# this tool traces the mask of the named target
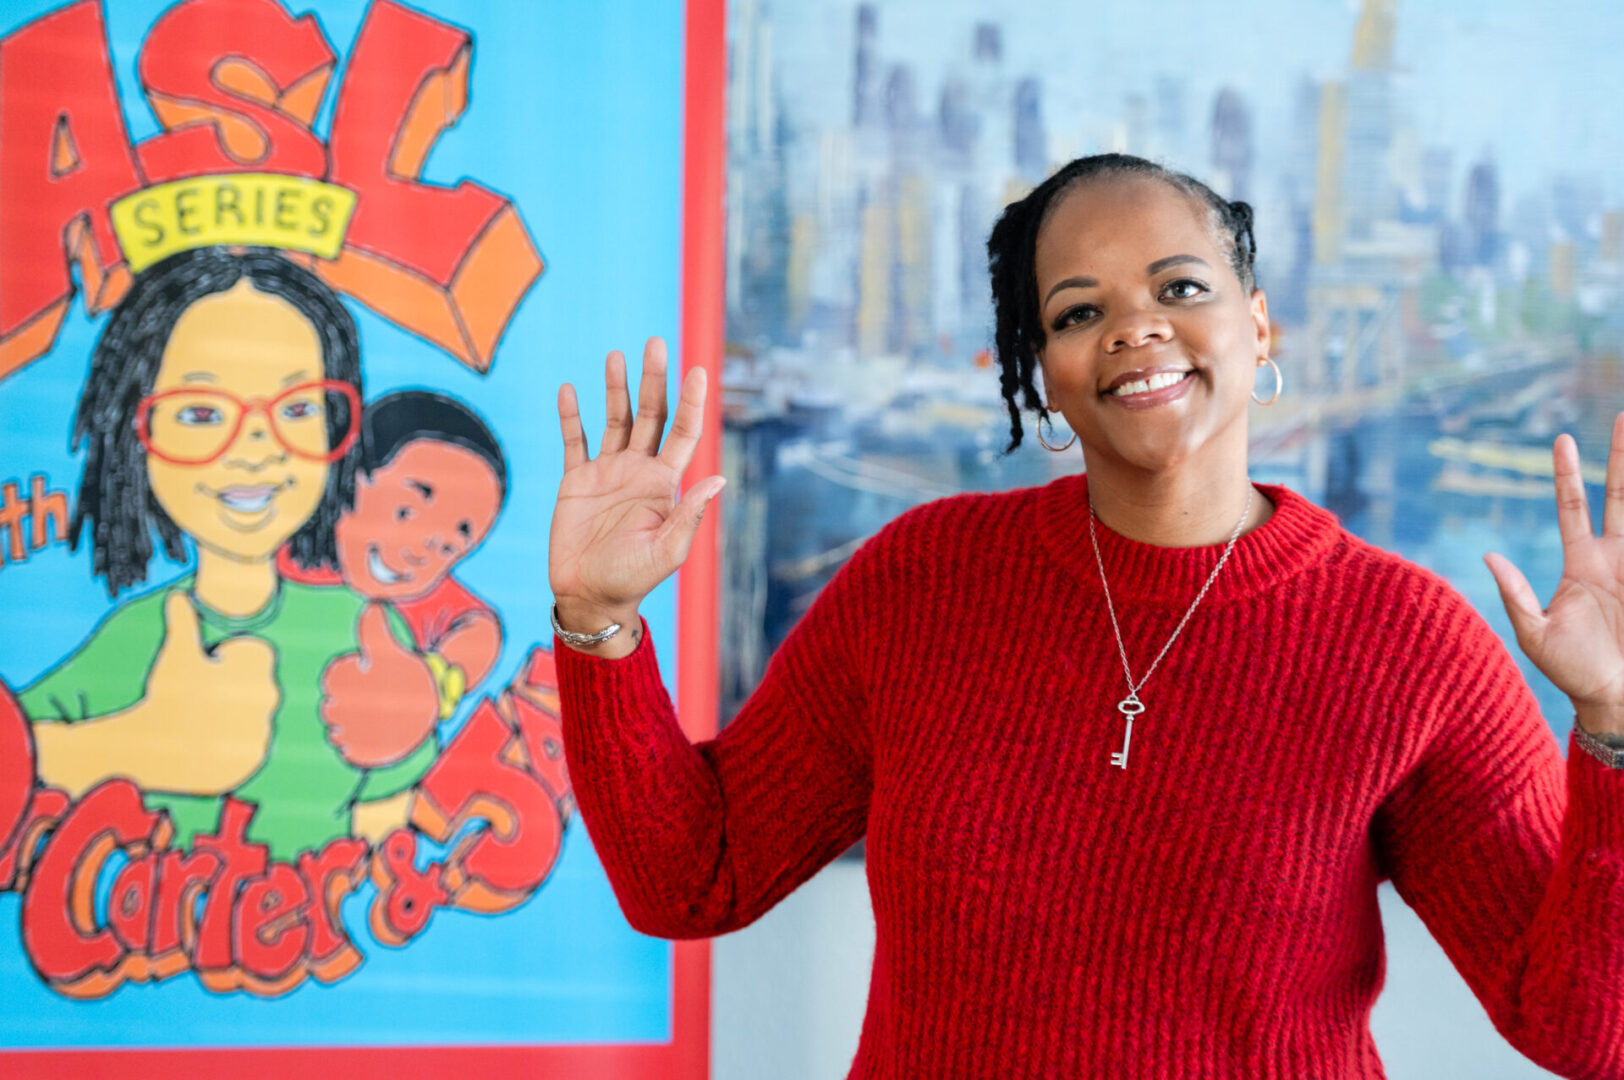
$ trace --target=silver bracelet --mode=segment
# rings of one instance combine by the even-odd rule
[[[593,634],[585,634],[568,631],[561,626],[558,616],[556,599],[551,610],[551,618],[552,628],[559,637],[569,645],[579,647],[599,644],[614,636],[622,627],[620,623],[613,623],[606,628]]]
[[[1624,745],[1614,745],[1590,733],[1575,720],[1576,739],[1580,747],[1608,767],[1614,769],[1624,769]]]

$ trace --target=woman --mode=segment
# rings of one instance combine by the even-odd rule
[[[636,605],[680,561],[717,477],[675,494],[699,429],[704,374],[690,373],[663,449],[663,352],[650,348],[634,423],[619,356],[608,361],[609,422],[598,457],[588,461],[572,389],[559,395],[567,459],[551,544],[567,754],[582,815],[632,925],[667,938],[714,935],[748,924],[863,834],[878,934],[868,1009],[852,1077],[1381,1077],[1367,1021],[1385,973],[1376,885],[1387,878],[1421,915],[1509,1041],[1560,1076],[1624,1076],[1624,776],[1575,743],[1565,763],[1513,661],[1480,617],[1439,578],[1362,542],[1291,490],[1247,479],[1247,401],[1269,348],[1266,298],[1253,284],[1250,209],[1142,160],[1110,155],[1074,161],[1004,213],[990,240],[999,356],[1015,442],[1023,434],[1019,407],[1066,417],[1088,470],[1036,489],[944,499],[907,512],[861,548],[791,633],[740,716],[717,738],[694,747],[680,734]],[[1508,562],[1490,557],[1524,650],[1573,698],[1580,731],[1624,736],[1624,423],[1614,430],[1605,536],[1590,536],[1573,440],[1555,446],[1567,573],[1545,612]],[[575,648],[569,638],[609,623],[625,629]]]
[[[224,794],[256,806],[246,836],[285,861],[353,830],[369,836],[404,820],[407,792],[434,759],[432,744],[389,769],[363,770],[338,755],[323,716],[322,675],[333,662],[354,654],[363,601],[347,589],[319,589],[279,580],[274,556],[286,542],[307,565],[334,560],[333,525],[353,497],[362,377],[355,324],[334,293],[310,272],[271,252],[204,248],[172,256],[142,273],[113,314],[93,354],[75,425],[75,443],[87,449],[71,537],[76,545],[88,527],[95,569],[114,598],[146,578],[155,530],[171,560],[196,550],[196,571],[117,606],[78,649],[18,695],[36,740],[40,779],[77,797],[109,778],[129,778],[172,817],[180,844],[217,826]],[[380,713],[396,706],[395,693],[369,697]],[[436,708],[432,675],[424,669],[429,710]]]

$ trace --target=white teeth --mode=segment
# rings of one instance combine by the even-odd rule
[[[257,488],[255,489],[234,489],[221,492],[220,499],[228,507],[237,511],[253,513],[264,509],[270,502],[275,493],[275,488]]]
[[[379,582],[383,584],[392,584],[400,580],[404,575],[398,574],[389,569],[382,561],[375,547],[368,549],[367,567],[370,574]]]
[[[1114,396],[1128,396],[1152,391],[1176,384],[1186,378],[1187,372],[1165,372],[1152,375],[1146,380],[1129,382],[1109,392]]]

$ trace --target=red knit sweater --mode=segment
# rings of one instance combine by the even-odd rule
[[[1571,745],[1566,762],[1511,657],[1481,617],[1440,578],[1343,531],[1333,516],[1283,487],[1260,485],[1277,512],[1245,537],[1143,692],[1126,771],[1110,764],[1123,739],[1124,678],[1087,531],[1086,477],[1075,475],[1037,489],[949,498],[908,511],[862,547],[794,629],[737,719],[716,739],[694,746],[681,733],[646,640],[630,657],[608,661],[558,646],[566,753],[582,817],[626,916],[637,930],[673,939],[721,934],[749,924],[864,834],[877,937],[868,1006],[851,1078],[1372,1078],[1384,1075],[1367,1023],[1386,971],[1376,885],[1388,877],[1429,927],[1510,1043],[1562,1077],[1624,1078],[1624,778]],[[1154,548],[1100,528],[1099,540],[1130,661],[1141,676],[1195,595],[1222,548]]]

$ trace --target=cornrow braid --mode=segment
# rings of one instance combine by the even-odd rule
[[[1042,423],[1046,416],[1043,400],[1035,384],[1037,357],[1046,339],[1039,312],[1035,271],[1035,252],[1038,233],[1060,195],[1087,180],[1117,176],[1144,176],[1159,180],[1208,206],[1216,235],[1235,274],[1248,293],[1254,288],[1256,245],[1252,207],[1244,201],[1226,201],[1200,180],[1145,159],[1125,154],[1110,153],[1077,158],[1059,169],[1023,198],[1007,206],[992,229],[988,242],[990,280],[995,319],[994,348],[1000,367],[1000,388],[1009,413],[1011,440],[1005,452],[1012,452],[1023,441],[1022,409],[1033,411]]]

